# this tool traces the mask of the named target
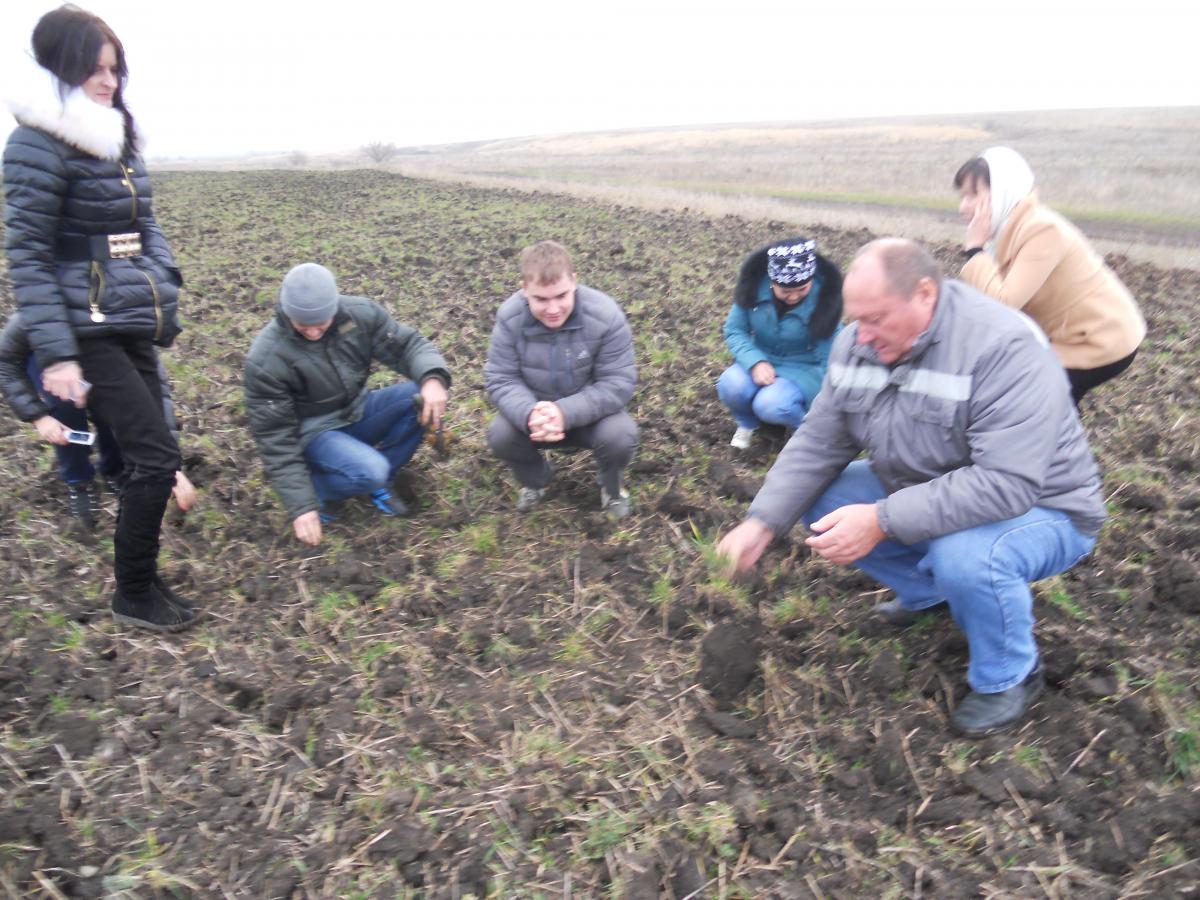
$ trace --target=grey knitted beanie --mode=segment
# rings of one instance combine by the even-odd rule
[[[332,273],[323,266],[312,262],[299,265],[291,269],[284,278],[279,297],[281,309],[288,318],[300,325],[313,325],[325,322],[333,318],[337,310],[339,296],[335,279]]]

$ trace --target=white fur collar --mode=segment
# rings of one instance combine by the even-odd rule
[[[124,117],[120,110],[95,103],[78,87],[70,88],[64,100],[60,100],[58,78],[24,53],[25,65],[8,79],[10,86],[9,110],[19,123],[45,131],[65,142],[96,157],[108,160],[120,160],[125,141]]]

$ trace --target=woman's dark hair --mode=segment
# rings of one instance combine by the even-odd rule
[[[962,165],[955,174],[953,183],[956,190],[961,188],[970,181],[972,188],[980,184],[990,188],[990,170],[987,160],[980,156],[972,158]]]
[[[125,139],[122,156],[128,158],[136,153],[136,135],[132,117],[122,98],[128,72],[123,45],[111,28],[98,16],[70,4],[66,4],[41,16],[32,34],[32,47],[36,62],[60,79],[63,98],[70,88],[81,86],[95,71],[98,58],[105,43],[113,45],[117,62],[118,84],[113,97],[113,107],[121,111],[125,124]]]

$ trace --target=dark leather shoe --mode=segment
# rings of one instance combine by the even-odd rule
[[[874,608],[874,612],[896,628],[905,628],[911,626],[923,615],[928,612],[940,611],[945,606],[944,602],[918,610],[914,610],[902,605],[898,599],[893,600],[880,602]]]
[[[1045,686],[1044,677],[1039,665],[1026,678],[1023,682],[1005,691],[984,694],[972,691],[956,708],[951,718],[952,727],[959,734],[966,737],[982,737],[1006,731],[1019,723],[1024,717],[1035,700],[1043,693]]]

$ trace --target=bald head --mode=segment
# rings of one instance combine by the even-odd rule
[[[861,248],[850,265],[843,286],[844,310],[847,318],[857,323],[857,343],[871,345],[881,363],[891,365],[902,359],[932,320],[941,283],[941,268],[928,252],[913,241],[897,238],[875,240]]]
[[[904,238],[879,238],[861,247],[851,264],[850,272],[863,260],[874,259],[882,271],[890,292],[907,297],[914,293],[922,279],[930,279],[936,288],[940,286],[942,275],[940,266],[928,251],[918,243]]]

